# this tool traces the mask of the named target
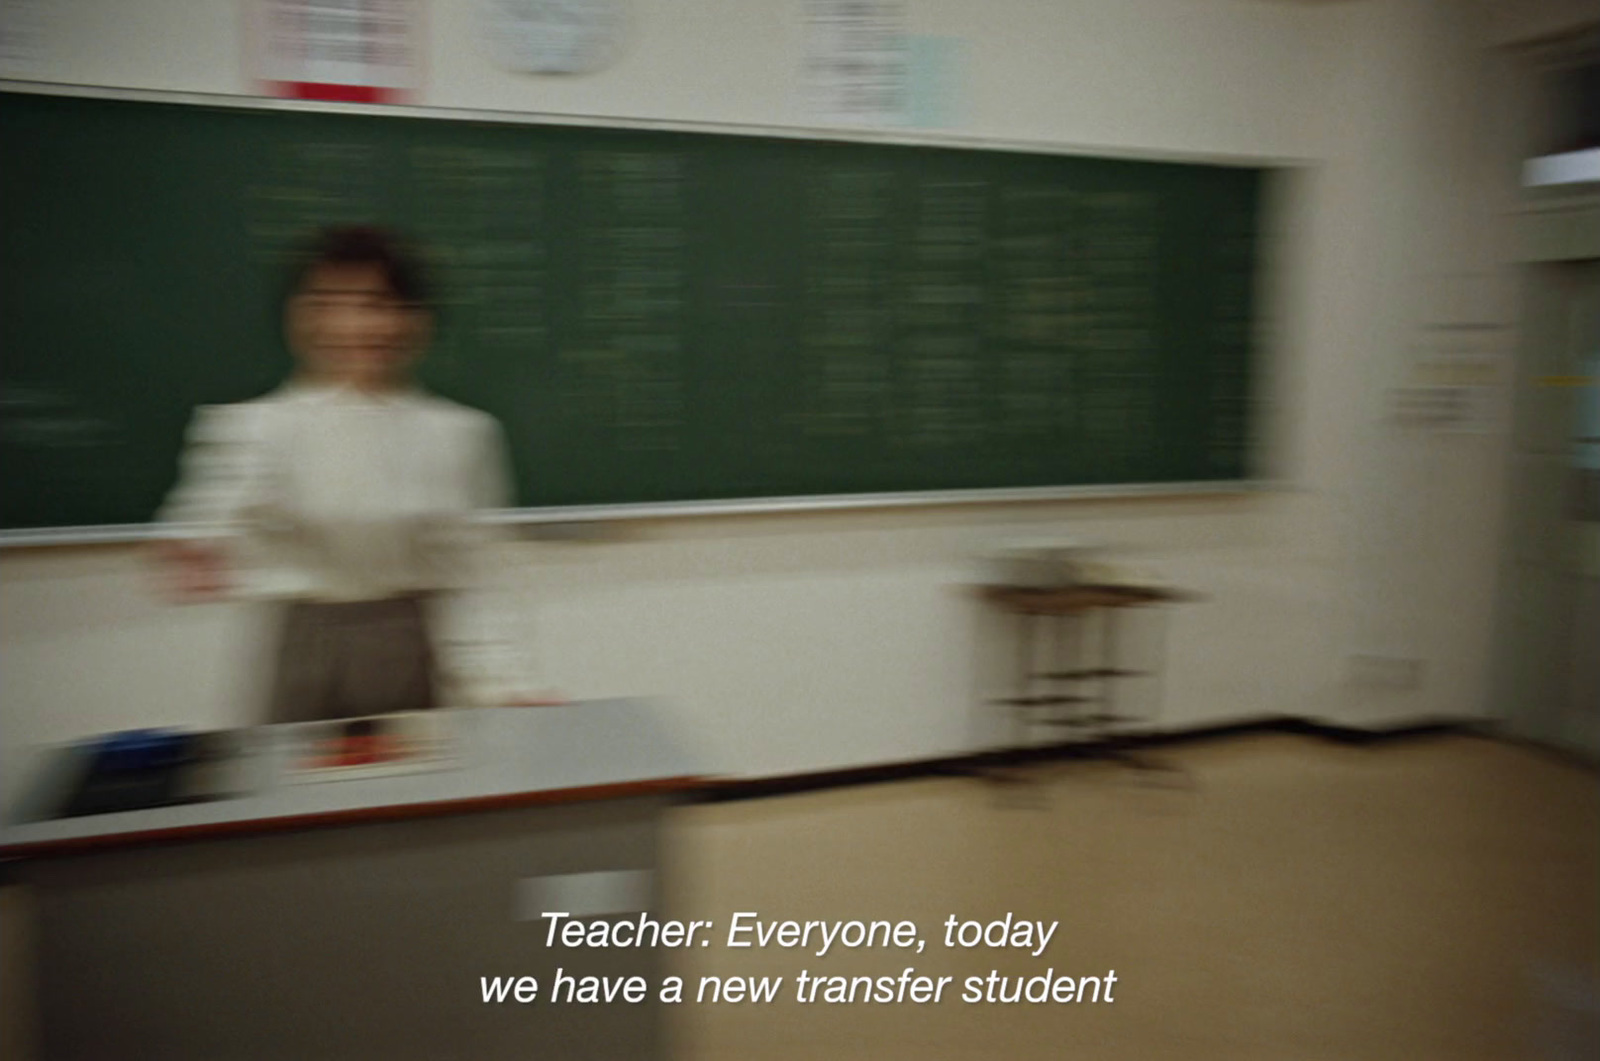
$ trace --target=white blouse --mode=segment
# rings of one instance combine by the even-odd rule
[[[190,426],[180,479],[158,516],[170,537],[222,540],[228,546],[235,589],[247,597],[334,602],[372,600],[412,593],[443,591],[435,631],[447,701],[493,704],[536,693],[541,686],[507,589],[496,583],[494,557],[508,537],[482,518],[487,511],[508,506],[511,496],[504,438],[498,423],[489,415],[416,390],[374,395],[339,387],[289,384],[256,401],[199,408]]]

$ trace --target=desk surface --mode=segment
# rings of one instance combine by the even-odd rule
[[[0,830],[0,857],[13,857],[165,839],[184,839],[369,820],[411,817],[541,803],[614,798],[677,791],[692,787],[708,774],[704,762],[687,752],[666,724],[660,708],[640,700],[608,700],[542,708],[459,710],[459,749],[457,765],[431,772],[297,784],[284,780],[290,744],[282,727],[257,729],[262,747],[242,763],[239,797],[169,807],[8,825]]]

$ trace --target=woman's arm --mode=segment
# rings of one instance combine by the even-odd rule
[[[453,539],[456,567],[461,573],[457,589],[442,599],[435,633],[448,683],[457,699],[482,706],[541,705],[563,702],[561,697],[546,688],[538,662],[531,623],[516,588],[517,551],[512,533],[486,519],[491,512],[509,507],[513,496],[504,433],[493,419],[484,415],[475,427],[469,470],[473,514]]]
[[[185,604],[218,599],[235,586],[237,540],[247,531],[252,513],[262,506],[269,486],[262,409],[253,403],[249,405],[202,406],[195,412],[187,432],[178,481],[156,516],[160,536],[150,549],[168,595]]]

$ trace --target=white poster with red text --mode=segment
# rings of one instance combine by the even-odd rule
[[[365,103],[415,103],[421,91],[424,68],[422,0],[245,0],[247,8],[245,47],[249,72],[258,93],[286,98]]]

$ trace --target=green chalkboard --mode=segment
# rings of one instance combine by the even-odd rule
[[[426,248],[443,292],[437,342],[422,370],[431,389],[497,415],[507,427],[525,507],[1074,485],[1223,481],[1249,478],[1252,306],[1261,169],[965,149],[252,109],[59,97],[0,93],[0,325],[3,335],[0,525],[10,529],[146,522],[173,481],[183,431],[194,405],[247,399],[272,387],[288,369],[278,322],[286,253],[316,223],[367,221],[398,226]]]

